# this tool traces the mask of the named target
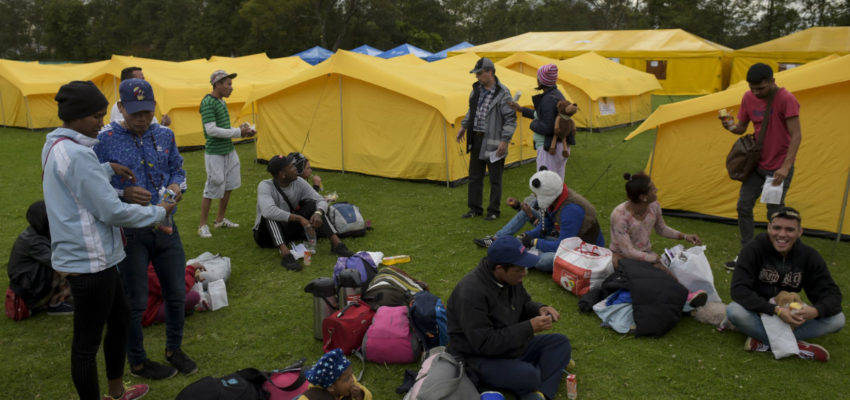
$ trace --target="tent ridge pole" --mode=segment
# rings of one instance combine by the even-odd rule
[[[842,235],[843,223],[845,216],[848,200],[848,192],[850,192],[850,171],[848,171],[848,175],[841,207],[838,224],[836,231],[836,242],[840,241]]]
[[[338,77],[339,108],[340,126],[340,135],[341,167],[341,171],[344,175],[345,170],[344,147],[344,129],[343,114],[342,81],[342,77],[341,73]]]

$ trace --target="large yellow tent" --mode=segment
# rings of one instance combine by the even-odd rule
[[[54,98],[60,87],[73,80],[89,80],[108,62],[104,61],[82,64],[40,64],[36,62],[24,62],[0,59],[0,125],[20,127],[32,129],[55,127],[62,124],[57,115],[58,109]]]
[[[592,51],[639,71],[653,73],[663,88],[655,93],[675,95],[698,95],[720,91],[724,86],[724,69],[733,50],[679,29],[659,29],[653,30],[531,32],[485,44],[451,52],[450,55],[471,52],[491,58],[496,61],[518,52],[528,52],[556,59],[566,59]]]
[[[850,123],[850,113],[846,112],[850,105],[850,55],[831,60],[814,63],[776,74],[777,84],[793,93],[801,105],[802,142],[797,156],[792,184],[786,198],[786,204],[803,212],[803,228],[845,234],[850,228],[850,216],[847,212],[848,189],[850,185],[850,136],[845,132]],[[733,219],[737,218],[736,205],[740,183],[729,179],[725,169],[725,158],[737,137],[723,129],[717,118],[718,110],[726,109],[736,116],[742,96],[748,88],[746,84],[739,83],[722,92],[660,107],[625,140],[657,127],[655,145],[647,169],[659,189],[658,198],[663,208]],[[755,221],[766,222],[765,205],[756,203]]]
[[[761,62],[769,65],[776,71],[783,71],[824,57],[831,54],[842,55],[850,54],[850,27],[841,26],[837,27],[814,27],[769,41],[737,50],[733,54],[732,68],[730,82],[734,83],[745,80],[747,71],[751,65]]]
[[[561,61],[525,52],[514,54],[501,60],[496,64],[536,78],[536,71],[540,66],[552,63],[558,66],[560,83],[566,91],[565,96],[580,107],[574,118],[577,126],[592,129],[619,126],[643,120],[651,113],[651,91],[662,89],[654,75],[634,70],[591,52]]]
[[[252,91],[259,87],[285,80],[298,71],[308,68],[309,65],[292,57],[272,60],[262,53],[237,58],[213,56],[209,61],[204,59],[181,62],[173,62],[125,56],[113,56],[109,63],[102,71],[104,78],[95,81],[113,102],[117,99],[117,87],[121,69],[131,66],[142,67],[146,79],[153,87],[157,101],[157,116],[161,118],[161,114],[169,114],[172,120],[171,128],[175,133],[178,146],[183,147],[203,146],[205,142],[199,110],[199,105],[203,97],[211,91],[209,76],[215,70],[222,69],[239,74],[234,82],[234,91],[226,100],[233,125],[244,122],[253,122],[251,103],[245,103]]]
[[[468,96],[475,77],[469,72],[478,57],[471,54],[424,65],[412,65],[340,50],[324,62],[283,82],[255,91],[248,101],[256,104],[258,137],[257,154],[258,159],[270,159],[273,155],[299,151],[304,153],[316,168],[348,171],[393,178],[454,182],[467,177],[468,157],[464,145],[455,141],[457,130],[468,108]],[[511,89],[529,93],[537,85],[534,80],[513,71],[497,71],[497,76]],[[535,157],[533,151],[518,129],[509,148],[507,163]]]

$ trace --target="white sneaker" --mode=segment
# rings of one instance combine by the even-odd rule
[[[222,221],[214,223],[214,228],[238,228],[239,226],[240,225],[231,221],[226,218],[223,218]]]
[[[198,228],[198,233],[201,238],[211,238],[212,236],[208,225],[204,225]]]

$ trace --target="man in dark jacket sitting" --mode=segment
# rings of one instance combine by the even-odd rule
[[[759,314],[776,315],[792,327],[798,344],[800,358],[827,361],[830,354],[821,346],[802,341],[839,331],[845,325],[845,317],[842,311],[842,293],[832,278],[824,260],[816,250],[802,243],[799,239],[802,233],[800,212],[785,206],[771,215],[766,233],[760,234],[740,251],[731,284],[731,295],[733,302],[727,306],[727,317],[737,329],[748,336],[744,350],[763,352],[770,351],[770,344]],[[804,290],[812,305],[803,304],[797,310],[772,304],[770,300],[782,290],[789,292],[799,292]]]
[[[498,238],[488,249],[487,256],[483,258],[475,269],[462,278],[449,298],[447,312],[449,340],[448,351],[456,357],[465,361],[472,380],[480,386],[513,392],[523,399],[554,399],[565,368],[570,361],[571,347],[568,338],[561,334],[534,335],[552,329],[553,323],[559,319],[559,313],[552,307],[533,301],[522,285],[522,280],[528,269],[537,263],[538,257],[527,252],[518,239],[508,236]]]

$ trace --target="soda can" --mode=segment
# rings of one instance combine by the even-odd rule
[[[566,378],[566,382],[567,396],[568,399],[573,400],[577,398],[577,393],[576,378],[575,374],[568,374]]]
[[[312,252],[308,249],[304,251],[304,258],[303,262],[305,266],[311,265]]]

